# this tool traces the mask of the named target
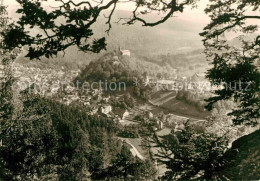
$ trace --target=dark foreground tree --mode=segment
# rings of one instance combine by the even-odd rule
[[[173,0],[168,1],[160,0],[145,0],[123,1],[119,0],[101,1],[78,1],[77,3],[72,0],[68,1],[58,0],[56,1],[57,7],[44,6],[43,4],[48,4],[48,0],[33,0],[29,1],[23,0],[17,0],[21,7],[16,12],[20,14],[19,20],[10,25],[8,31],[4,33],[4,41],[6,49],[12,49],[16,47],[29,46],[29,50],[27,55],[30,59],[37,58],[44,56],[48,58],[57,55],[58,52],[64,51],[69,47],[74,45],[84,52],[93,52],[97,53],[106,48],[105,38],[103,37],[93,40],[93,34],[96,34],[92,30],[93,26],[104,13],[106,10],[109,12],[107,16],[105,15],[107,19],[106,23],[108,26],[107,33],[111,28],[111,20],[118,4],[125,3],[134,4],[135,6],[130,17],[122,17],[119,21],[129,25],[139,21],[144,26],[155,26],[164,22],[178,12],[183,12],[184,8],[189,5],[195,5],[196,0],[181,0],[183,1]],[[162,13],[162,18],[157,21],[149,22],[145,19],[145,15],[151,13],[152,11],[156,11]],[[35,33],[35,29],[41,30]]]
[[[233,120],[235,124],[245,124],[254,126],[259,123],[260,113],[260,37],[259,33],[260,13],[260,0],[254,0],[243,1],[237,0],[226,0],[220,1],[216,0],[212,0],[205,11],[211,17],[211,22],[206,26],[201,34],[204,38],[205,51],[207,56],[207,58],[212,65],[212,68],[208,71],[207,76],[211,83],[217,85],[223,85],[219,89],[214,92],[215,96],[208,99],[208,109],[212,109],[215,103],[221,100],[234,100],[238,105],[229,115],[233,116]],[[229,35],[233,36],[235,33],[236,37],[232,40],[226,39]]]
[[[14,114],[13,97],[13,93],[12,88],[14,80],[12,66],[14,61],[16,57],[19,52],[17,49],[13,49],[14,51],[9,50],[7,49],[3,49],[3,38],[0,34],[0,58],[1,62],[0,63],[1,67],[0,86],[0,121],[6,119],[10,119],[12,118]],[[0,1],[0,32],[3,33],[7,31],[7,28],[9,20],[6,8]]]
[[[158,159],[158,163],[165,164],[167,169],[167,170],[162,178],[164,180],[189,180],[193,179],[202,180],[207,180],[218,179],[220,178],[217,174],[223,167],[225,165],[225,161],[223,156],[228,145],[228,141],[225,136],[217,136],[211,133],[209,133],[198,131],[193,128],[188,126],[185,130],[179,131],[172,131],[171,134],[165,136],[159,137],[155,134],[153,140],[159,152],[154,155],[154,159]]]
[[[96,170],[95,174],[92,174],[92,179],[95,180],[151,180],[155,179],[156,175],[156,170],[152,162],[148,160],[143,161],[136,157],[133,157],[126,143],[125,142],[122,146],[120,151],[112,161],[108,167],[104,169]]]
[[[57,170],[60,169],[58,163],[57,159],[58,141],[58,136],[53,126],[52,127],[52,122],[48,114],[48,109],[39,106],[36,100],[26,100],[27,104],[24,105],[21,115],[15,119],[5,119],[1,121],[0,137],[2,144],[0,151],[1,165],[3,168],[3,173],[1,176],[7,180],[11,180],[13,179],[18,180],[38,178],[43,179],[57,178]]]

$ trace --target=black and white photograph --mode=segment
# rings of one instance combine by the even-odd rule
[[[0,181],[189,181],[249,181],[260,180],[260,0],[0,0]]]

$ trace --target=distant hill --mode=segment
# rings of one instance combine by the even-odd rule
[[[202,31],[202,26],[190,21],[188,21],[179,17],[175,17],[170,19],[164,23],[154,27],[144,27],[139,23],[130,26],[122,25],[123,21],[119,23],[112,23],[112,29],[107,37],[108,47],[109,50],[117,49],[119,45],[126,49],[130,49],[132,51],[137,54],[147,54],[170,53],[177,53],[190,51],[194,49],[202,48],[201,37],[197,34]],[[106,19],[104,18],[100,18],[98,23],[95,24],[94,29],[96,36],[104,36],[104,33],[108,26],[104,26]],[[130,11],[124,11],[116,11],[111,22],[116,22],[119,18],[126,17],[130,17],[131,13]],[[151,14],[145,19],[150,22],[154,21],[160,17],[156,14]]]
[[[59,53],[57,57],[54,57],[49,59],[45,57],[41,57],[40,60],[29,60],[29,58],[24,57],[26,53],[24,53],[17,58],[16,62],[24,65],[36,67],[41,68],[51,68],[60,69],[62,65],[66,69],[72,70],[70,69],[80,69],[85,66],[87,65],[93,60],[97,59],[102,56],[105,52],[104,52],[100,54],[89,53],[85,53],[81,51],[78,50],[77,47],[69,47],[65,52],[65,54],[61,53]]]
[[[97,22],[93,26],[94,38],[102,37],[105,36],[107,40],[107,51],[103,51],[99,54],[80,52],[77,47],[71,47],[66,50],[64,55],[61,51],[56,58],[48,59],[42,56],[41,61],[29,61],[22,55],[18,58],[17,62],[25,65],[34,66],[41,68],[47,67],[59,69],[61,66],[70,69],[81,69],[87,65],[92,61],[96,60],[110,52],[118,50],[120,46],[131,51],[131,59],[128,63],[129,69],[136,70],[141,73],[147,72],[150,75],[154,75],[158,73],[168,73],[176,71],[182,76],[190,76],[197,72],[205,72],[207,65],[205,57],[201,52],[202,47],[201,37],[197,34],[202,31],[203,26],[199,23],[195,23],[184,18],[182,16],[171,18],[166,22],[160,25],[153,27],[142,27],[140,23],[128,26],[126,25],[122,25],[123,22],[115,23],[120,17],[130,17],[131,11],[115,11],[115,12],[111,21],[112,25],[112,28],[108,36],[105,32],[108,27],[106,24],[107,19],[101,14]],[[19,17],[14,11],[18,7],[9,9],[10,18],[11,17],[15,20]],[[150,13],[146,20],[150,22],[159,18],[159,15]],[[108,11],[103,13],[108,14]]]
[[[197,34],[202,31],[203,25],[189,21],[180,17],[175,17],[170,19],[166,22],[162,24],[155,27],[142,27],[140,23],[135,24],[130,26],[122,25],[122,21],[119,23],[114,23],[121,17],[129,17],[131,12],[127,11],[120,10],[115,12],[111,21],[112,23],[112,28],[108,36],[105,32],[108,27],[106,24],[107,19],[101,14],[97,21],[93,26],[94,38],[101,37],[106,37],[108,46],[107,47],[108,51],[114,50],[119,48],[120,45],[124,49],[129,49],[133,54],[138,55],[149,55],[166,54],[170,53],[173,54],[179,53],[188,52],[195,49],[202,48],[201,37]],[[99,55],[86,54],[82,52],[78,52],[77,48],[71,48],[66,50],[66,54],[64,58],[62,53],[59,55],[58,60],[62,59],[63,60],[73,62],[81,62],[78,64],[88,64],[90,59]],[[20,16],[14,12],[18,7],[9,8],[9,16],[15,20]],[[146,16],[147,21],[153,21],[160,17],[156,14],[151,13],[147,18]],[[108,11],[103,13],[108,15]]]

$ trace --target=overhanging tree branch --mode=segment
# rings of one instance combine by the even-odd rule
[[[99,1],[93,1],[97,4],[92,4],[91,1],[84,1],[76,2],[72,0],[67,1],[61,0],[56,1],[62,3],[52,11],[48,11],[43,8],[41,1],[32,1],[16,0],[22,7],[16,11],[21,15],[18,21],[11,25],[6,33],[4,33],[6,49],[11,49],[28,45],[30,47],[27,56],[31,59],[37,58],[44,56],[48,58],[53,56],[57,56],[58,52],[64,52],[68,47],[76,45],[81,50],[85,52],[93,52],[97,53],[107,48],[106,47],[105,37],[89,42],[94,33],[92,29],[92,25],[97,22],[102,11],[109,10],[109,14],[106,23],[109,28],[104,32],[109,33],[112,27],[111,21],[112,16],[115,12],[118,3],[136,3],[136,7],[130,18],[119,18],[119,20],[124,19],[128,25],[137,22],[137,21],[142,22],[143,26],[155,26],[164,22],[172,16],[174,12],[183,12],[184,7],[187,5],[191,5],[198,0],[187,0],[179,4],[177,0],[171,0],[169,4],[168,2],[163,0],[153,1],[155,0],[130,0],[126,1],[118,0],[112,0],[105,2],[103,0]],[[139,8],[143,8],[147,10],[141,12],[144,16],[153,11],[162,12],[166,15],[161,18],[163,19],[153,22],[148,22],[142,17],[139,16]],[[34,31],[36,27],[40,32],[34,37],[30,32]],[[64,19],[65,23],[61,23],[59,19]]]
[[[225,1],[225,3],[218,1],[212,1],[212,4],[205,10],[209,15],[212,21],[205,27],[203,32],[199,34],[205,38],[203,40],[208,61],[212,63],[213,67],[209,70],[208,69],[207,77],[213,84],[217,82],[224,86],[214,91],[214,97],[207,99],[208,104],[206,108],[212,109],[217,102],[232,99],[236,103],[236,107],[227,115],[233,116],[233,124],[244,124],[254,126],[259,122],[260,114],[260,99],[259,95],[260,89],[260,74],[259,55],[260,51],[259,46],[260,45],[258,32],[260,16],[257,14],[248,15],[248,9],[252,7],[255,12],[260,6],[260,1],[252,1],[252,3],[244,1],[235,0],[233,1]],[[232,40],[227,40],[225,34],[232,31],[238,35]],[[232,85],[234,88],[234,84],[239,82],[243,82],[239,89],[238,88],[232,89]],[[252,19],[256,21],[246,21]]]

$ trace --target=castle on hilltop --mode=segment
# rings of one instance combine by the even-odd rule
[[[129,56],[130,58],[131,52],[130,54],[130,50],[122,50],[120,45],[119,48],[120,55],[125,56]]]

